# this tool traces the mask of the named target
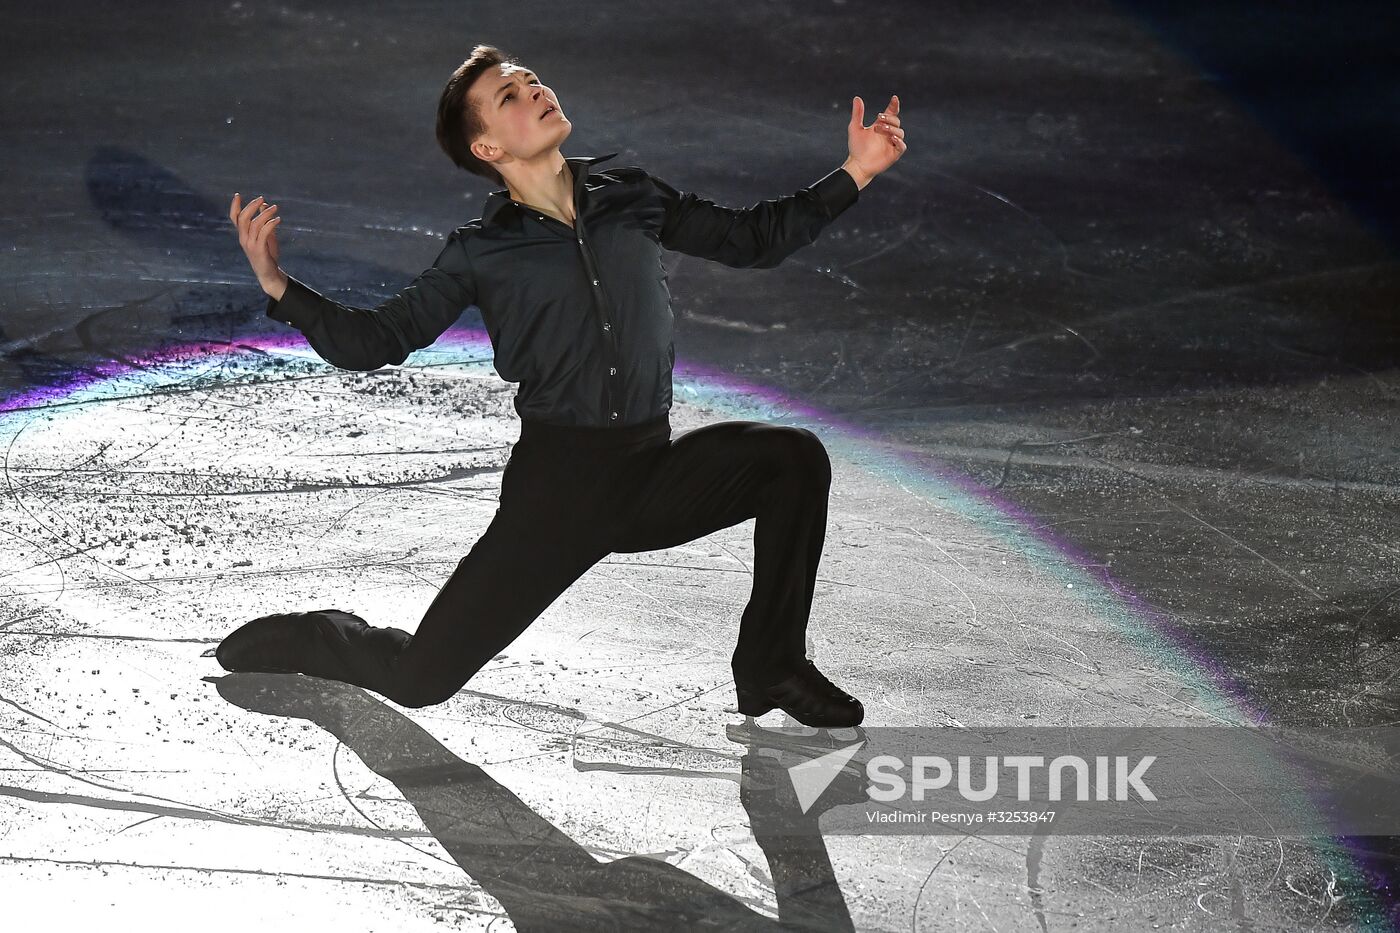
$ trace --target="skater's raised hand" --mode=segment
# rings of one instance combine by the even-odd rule
[[[243,207],[239,193],[235,193],[230,208],[230,218],[237,227],[240,244],[260,284],[269,294],[280,295],[285,288],[286,278],[278,263],[278,249],[275,232],[281,216],[273,216],[277,209],[276,204],[268,205],[263,197],[259,196]]]
[[[863,125],[864,102],[859,96],[853,97],[851,117],[848,126],[848,151],[847,167],[853,168],[858,180],[867,181],[890,167],[905,151],[904,131],[900,124],[899,111],[900,107],[898,96],[893,94],[886,110],[877,115],[876,121],[869,127]]]

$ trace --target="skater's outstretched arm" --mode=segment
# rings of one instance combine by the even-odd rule
[[[813,242],[827,225],[858,199],[856,180],[843,169],[838,169],[792,194],[743,208],[726,207],[692,192],[680,191],[658,177],[650,176],[651,183],[660,196],[666,213],[659,235],[663,247],[740,268],[774,268],[798,249]]]
[[[692,192],[682,192],[657,177],[648,176],[664,205],[664,220],[659,235],[664,247],[736,267],[773,268],[802,246],[812,243],[826,226],[858,200],[858,191],[897,160],[905,150],[897,97],[892,96],[889,108],[869,127],[863,126],[863,101],[854,97],[848,130],[848,157],[841,167],[793,194],[740,209],[721,206]]]
[[[400,365],[412,351],[431,345],[476,299],[476,289],[460,229],[453,232],[431,265],[395,295],[373,308],[351,307],[328,298],[283,271],[279,266],[275,227],[281,218],[272,216],[277,208],[258,197],[244,206],[236,193],[229,214],[238,228],[240,243],[264,291],[269,295],[267,316],[298,328],[321,358],[344,370],[371,371],[388,364]]]

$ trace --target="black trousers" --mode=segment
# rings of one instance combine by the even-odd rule
[[[824,445],[811,430],[747,421],[711,424],[672,438],[668,415],[622,428],[567,427],[524,420],[504,471],[497,513],[429,606],[414,635],[397,628],[371,626],[351,615],[311,613],[316,634],[296,670],[369,688],[402,705],[420,707],[444,702],[527,628],[568,587],[599,560],[614,552],[639,552],[679,545],[751,518],[755,519],[753,582],[730,664],[736,681],[762,687],[783,679],[805,656],[805,634],[825,535],[831,467]]]

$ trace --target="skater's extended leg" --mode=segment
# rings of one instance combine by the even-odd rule
[[[582,529],[567,521],[510,515],[503,510],[450,576],[419,623],[418,629],[397,656],[381,692],[402,705],[416,707],[444,702],[464,686],[470,677],[521,634],[560,594],[607,553]]]
[[[587,506],[595,501],[584,494],[593,478],[583,463],[565,457],[512,457],[502,484],[501,505],[489,526],[458,564],[423,616],[414,635],[400,628],[371,626],[357,616],[336,609],[267,616],[244,625],[225,639],[215,654],[227,670],[287,670],[343,681],[371,689],[404,706],[419,707],[443,702],[535,620],[573,582],[607,553],[597,532],[601,524]]]

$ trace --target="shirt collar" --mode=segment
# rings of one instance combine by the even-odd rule
[[[486,199],[482,214],[483,224],[499,223],[510,215],[496,216],[503,210],[519,211],[521,205],[510,198],[509,190],[503,188],[491,192]],[[593,164],[611,159],[617,156],[617,152],[602,155],[590,156],[565,157],[565,161],[570,165],[574,179],[576,196],[582,189],[590,168]]]

